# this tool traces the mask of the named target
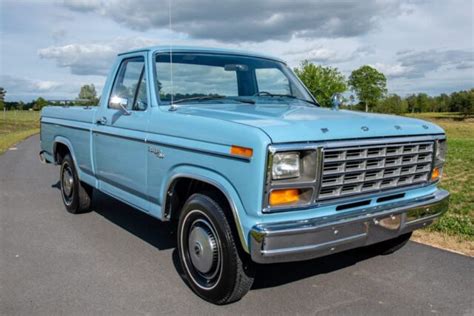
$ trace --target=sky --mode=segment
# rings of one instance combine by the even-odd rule
[[[0,86],[6,88],[6,101],[30,101],[40,96],[50,100],[77,98],[81,85],[92,83],[101,91],[107,74],[116,54],[130,49],[155,45],[192,45],[231,48],[269,54],[283,59],[292,67],[297,67],[304,58],[320,65],[337,67],[347,78],[354,69],[367,64],[386,74],[389,92],[404,96],[414,93],[424,92],[433,95],[474,88],[474,1],[470,0],[270,0],[9,0],[0,0]],[[169,23],[171,10],[171,30]]]

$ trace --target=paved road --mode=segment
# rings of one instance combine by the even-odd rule
[[[169,225],[158,221],[102,194],[97,194],[94,199],[94,212],[80,215],[67,214],[61,202],[57,182],[59,169],[50,165],[41,165],[37,158],[39,139],[35,136],[18,145],[16,150],[0,155],[0,314],[44,315],[63,314],[71,315],[104,314],[124,315],[147,314],[339,314],[371,315],[376,314],[438,314],[451,315],[474,314],[474,259],[413,243],[391,256],[364,257],[353,251],[307,262],[259,267],[259,275],[252,290],[239,302],[226,306],[213,306],[195,296],[180,278],[176,257],[174,235]]]

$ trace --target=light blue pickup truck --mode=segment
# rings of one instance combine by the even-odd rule
[[[430,224],[447,210],[449,193],[437,187],[445,161],[446,139],[444,131],[434,124],[410,118],[337,110],[338,97],[334,97],[334,109],[322,108],[284,61],[268,56],[238,51],[203,48],[165,46],[142,49],[119,54],[106,81],[99,107],[45,107],[41,117],[41,160],[60,165],[60,188],[65,208],[73,214],[90,209],[93,190],[99,190],[154,217],[177,225],[177,248],[185,279],[193,291],[210,302],[223,304],[238,300],[247,293],[254,281],[255,265],[305,260],[359,247],[380,253],[390,253],[404,245],[414,230]]]

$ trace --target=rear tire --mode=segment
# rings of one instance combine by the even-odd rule
[[[397,251],[403,247],[408,242],[412,235],[412,231],[408,233],[404,234],[397,237],[393,239],[388,240],[378,243],[365,247],[365,251],[382,255],[388,255],[393,253]]]
[[[60,186],[63,203],[69,213],[76,214],[88,212],[91,204],[92,188],[88,185],[80,182],[79,178],[72,159],[70,155],[66,154],[62,160],[60,172]]]
[[[184,273],[183,278],[197,295],[206,300],[215,304],[227,304],[241,299],[250,289],[253,283],[255,271],[255,267],[246,254],[241,251],[236,243],[229,221],[223,210],[223,206],[218,203],[212,196],[201,194],[193,194],[186,202],[181,212],[178,225],[178,252],[181,265]]]

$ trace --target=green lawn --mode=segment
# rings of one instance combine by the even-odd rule
[[[439,222],[428,229],[441,232],[451,235],[457,235],[473,242],[474,239],[474,119],[460,120],[460,117],[452,113],[422,113],[420,114],[408,115],[436,123],[446,130],[448,142],[448,150],[447,159],[441,183],[441,187],[445,188],[451,193],[450,206],[448,212],[443,216]]]
[[[5,111],[7,112],[0,111],[0,154],[7,150],[13,145],[30,136],[39,132],[39,123],[40,113],[33,111]]]

